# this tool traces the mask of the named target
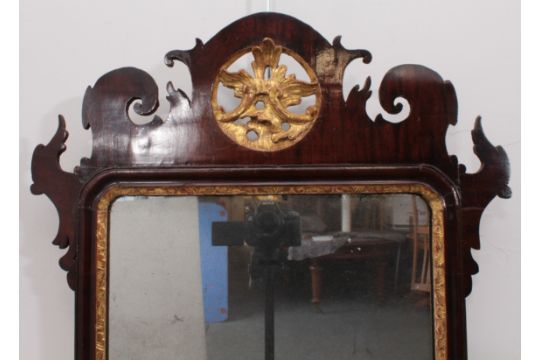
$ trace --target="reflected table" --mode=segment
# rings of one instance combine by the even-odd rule
[[[394,288],[397,282],[402,245],[406,242],[407,236],[401,232],[389,230],[378,230],[374,231],[363,231],[344,233],[305,235],[301,245],[297,247],[289,247],[288,252],[288,259],[297,261],[310,259],[310,266],[312,297],[311,302],[318,305],[321,300],[322,279],[321,274],[321,262],[327,260],[372,260],[375,264],[375,292],[379,302],[384,302],[385,288],[385,280],[389,261],[395,262]]]

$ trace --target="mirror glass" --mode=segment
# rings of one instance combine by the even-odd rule
[[[253,196],[177,196],[121,197],[112,204],[109,229],[108,356],[110,360],[175,359],[214,360],[261,359],[393,359],[433,359],[433,319],[431,288],[430,209],[419,195],[401,194],[353,194]]]

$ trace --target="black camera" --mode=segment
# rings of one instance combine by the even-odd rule
[[[226,246],[247,244],[266,253],[268,257],[276,250],[284,246],[299,246],[301,242],[300,215],[293,211],[282,209],[277,203],[268,201],[259,203],[253,214],[249,214],[245,221],[238,221],[216,222],[212,222],[212,244]]]

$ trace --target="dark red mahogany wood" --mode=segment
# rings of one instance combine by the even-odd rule
[[[179,60],[187,65],[191,73],[193,92],[190,97],[169,83],[167,87],[170,112],[165,120],[156,116],[146,125],[136,125],[129,119],[128,108],[136,99],[135,112],[151,117],[158,106],[158,88],[150,74],[135,68],[121,68],[103,75],[85,94],[83,108],[83,126],[93,132],[92,157],[83,159],[73,174],[62,170],[59,161],[67,135],[64,119],[60,116],[58,132],[48,144],[36,147],[32,158],[33,194],[47,194],[57,209],[61,223],[54,244],[69,249],[60,261],[60,266],[68,272],[68,284],[76,293],[76,358],[80,360],[92,359],[94,352],[93,324],[94,314],[93,214],[95,201],[103,189],[112,184],[147,185],[209,184],[248,184],[370,182],[394,183],[403,181],[424,183],[437,191],[445,200],[445,238],[447,273],[448,359],[466,359],[465,298],[471,291],[471,275],[479,270],[470,253],[471,248],[479,249],[479,223],[483,210],[495,196],[510,198],[508,158],[504,150],[491,144],[483,133],[479,117],[472,132],[474,150],[483,165],[478,172],[470,175],[446,149],[445,138],[448,126],[457,123],[457,101],[453,86],[434,71],[419,65],[400,65],[389,70],[378,88],[381,105],[388,113],[395,114],[402,112],[402,106],[394,102],[400,97],[409,102],[410,112],[404,121],[396,123],[387,122],[381,114],[371,120],[366,112],[366,102],[373,93],[370,77],[361,88],[357,86],[346,95],[341,91],[345,67],[354,59],[361,58],[364,63],[371,62],[371,54],[365,50],[347,50],[341,45],[339,36],[331,44],[311,27],[291,17],[273,13],[262,13],[243,18],[226,27],[206,43],[198,39],[194,48],[187,51],[172,50],[164,58],[169,67]],[[275,152],[254,151],[233,143],[218,127],[211,106],[211,89],[220,67],[236,52],[261,42],[266,37],[297,53],[314,69],[322,91],[322,103],[318,119],[306,137],[291,147]]]

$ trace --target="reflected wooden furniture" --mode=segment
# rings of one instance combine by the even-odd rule
[[[348,214],[344,213],[342,208],[342,217],[348,216],[350,225],[352,213],[354,213],[355,223],[362,230],[349,232],[342,228],[343,232],[349,237],[349,241],[334,253],[310,259],[310,268],[312,291],[311,303],[320,304],[322,290],[321,263],[329,261],[368,261],[374,265],[375,274],[373,280],[376,297],[380,303],[384,303],[385,291],[385,280],[389,261],[395,265],[396,273],[399,266],[399,258],[402,245],[406,240],[405,236],[401,233],[387,229],[385,209],[385,196],[369,195],[356,198],[354,208],[348,207]]]
[[[373,279],[376,297],[379,302],[383,303],[385,299],[385,288],[387,271],[389,262],[395,262],[396,267],[398,259],[396,255],[405,239],[404,235],[394,232],[380,232],[378,235],[376,232],[364,233],[359,232],[357,233],[351,233],[350,242],[340,248],[332,254],[310,259],[310,268],[312,291],[312,297],[311,302],[318,305],[321,301],[322,285],[322,268],[321,263],[328,261],[351,261],[368,260],[374,265],[375,274]],[[396,238],[403,236],[401,240],[391,240],[387,239],[391,235]]]
[[[431,273],[430,269],[431,265],[430,250],[430,225],[419,225],[419,218],[418,209],[416,197],[412,196],[412,214],[410,220],[410,228],[411,232],[410,237],[412,240],[412,261],[411,284],[411,291],[430,292],[431,290]]]

